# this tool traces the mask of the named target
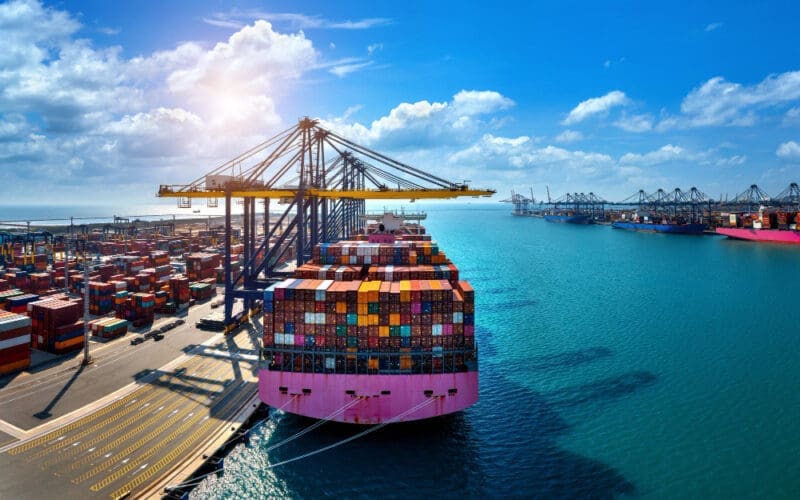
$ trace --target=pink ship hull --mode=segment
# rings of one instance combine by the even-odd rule
[[[395,422],[419,420],[444,415],[462,410],[476,403],[478,398],[478,371],[440,374],[390,375],[356,375],[282,372],[263,369],[259,372],[259,398],[269,406],[282,409],[286,412],[319,419],[327,418],[355,400],[359,401],[330,419],[338,422],[364,424],[377,424],[390,421]],[[435,400],[398,419],[396,417],[431,399]]]
[[[800,244],[800,232],[791,230],[763,229],[741,228],[717,228],[716,233],[732,238],[755,241],[796,244]]]

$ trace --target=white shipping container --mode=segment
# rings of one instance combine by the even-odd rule
[[[0,350],[6,349],[14,347],[21,345],[30,344],[31,336],[30,334],[20,336],[5,340],[0,341]]]

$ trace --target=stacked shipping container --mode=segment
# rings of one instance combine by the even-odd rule
[[[24,369],[30,366],[31,319],[26,316],[12,313],[4,311],[0,311],[0,375]]]
[[[220,264],[220,255],[208,253],[193,253],[186,256],[186,273],[188,278],[192,281],[198,281],[209,278],[216,278],[216,269]]]
[[[312,252],[317,263],[298,268],[297,278],[283,281],[266,290],[264,296],[264,348],[275,364],[274,370],[356,373],[430,373],[464,371],[468,362],[474,359],[474,292],[467,282],[458,280],[458,269],[449,262],[436,244],[429,241],[412,242],[374,243],[350,241],[316,246]],[[351,267],[337,276],[337,265],[366,266],[359,274]],[[358,274],[365,276],[364,280],[350,279]]]
[[[37,349],[59,354],[73,351],[83,347],[84,337],[84,324],[81,318],[83,311],[80,302],[61,299],[48,299],[31,303],[28,312],[32,320],[31,339],[32,346]]]

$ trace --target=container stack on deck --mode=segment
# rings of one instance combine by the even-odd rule
[[[295,279],[284,280],[266,290],[264,296],[264,348],[274,350],[276,364],[289,362],[282,355],[288,350],[321,352],[314,362],[325,364],[312,370],[339,370],[337,355],[346,351],[346,363],[366,363],[363,369],[375,373],[398,370],[410,373],[465,370],[465,358],[474,347],[474,292],[467,282],[458,280],[458,269],[449,262],[436,244],[429,241],[384,243],[346,242],[318,245],[313,249],[314,263],[299,268]],[[360,275],[366,279],[314,279],[307,276],[338,277],[335,264],[367,267]],[[343,270],[339,277],[352,277],[355,273]],[[411,356],[414,352],[430,353],[430,356]],[[398,356],[380,356],[381,353],[398,353]]]
[[[344,265],[332,265],[304,264],[296,269],[295,273],[295,277],[305,279],[313,279],[345,281],[349,281],[356,280],[361,278],[361,268]]]
[[[29,317],[4,311],[0,311],[0,375],[18,371],[27,368],[30,364],[31,319]]]

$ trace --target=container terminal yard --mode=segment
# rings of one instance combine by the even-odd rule
[[[144,221],[115,216],[112,223],[36,227],[35,221],[0,221],[0,466],[5,472],[0,492],[2,498],[43,498],[57,490],[62,497],[181,497],[193,483],[186,483],[202,467],[214,467],[217,451],[243,435],[243,426],[265,399],[272,373],[264,363],[263,342],[267,335],[276,350],[274,304],[262,315],[265,291],[309,272],[307,261],[321,268],[320,255],[330,243],[361,239],[357,257],[366,270],[374,249],[376,265],[386,249],[396,246],[404,265],[427,264],[432,274],[422,276],[411,266],[404,278],[398,269],[397,282],[398,302],[427,277],[436,289],[464,301],[458,312],[459,326],[451,323],[424,326],[415,320],[414,331],[431,330],[472,331],[472,291],[428,237],[407,236],[406,241],[393,243],[398,235],[374,221],[386,214],[366,214],[365,200],[441,199],[488,196],[495,192],[451,182],[360,146],[307,119],[186,185],[161,185],[158,196],[177,199],[179,209],[189,209],[201,198],[212,208],[222,199],[225,211],[221,226],[210,220]],[[371,423],[387,423],[415,417],[413,411],[438,401],[428,416],[454,411],[474,403],[467,391],[445,387],[442,395],[423,388],[413,408],[395,408]],[[411,333],[412,319],[389,326],[387,309],[386,331],[397,329],[397,342],[386,342],[386,357],[414,349],[433,352],[425,380],[469,370],[463,358],[437,355],[432,345],[405,348],[400,333],[405,324]],[[364,316],[358,309],[358,336],[346,336],[348,353],[351,339],[368,356],[367,339],[373,304],[364,302]],[[444,311],[431,311],[431,289],[413,292],[420,317],[443,317]],[[348,389],[345,406],[352,409],[366,397]],[[417,227],[424,214],[393,214]],[[411,376],[411,364],[382,372]],[[392,269],[379,268],[384,283],[392,282]],[[442,282],[430,263],[445,268]],[[470,383],[477,399],[477,373]],[[306,341],[298,353],[314,351]],[[268,314],[270,332],[261,327]],[[288,344],[278,349],[285,353],[294,350]],[[310,395],[304,389],[290,399]],[[444,403],[448,396],[464,402]],[[377,235],[365,235],[368,225]],[[233,215],[234,202],[242,215]]]

